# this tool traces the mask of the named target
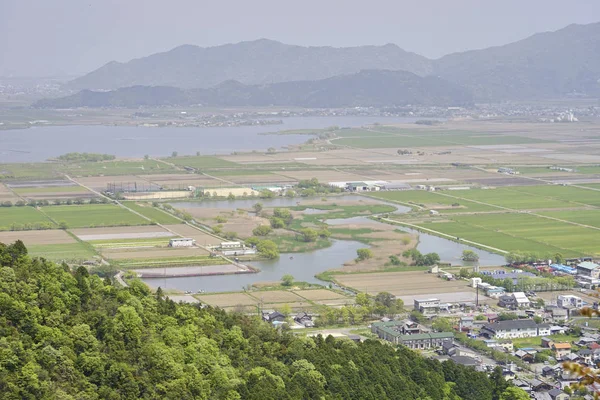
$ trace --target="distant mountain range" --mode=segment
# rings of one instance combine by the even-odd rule
[[[350,47],[346,48],[294,46],[264,39],[206,48],[188,45],[124,63],[112,62],[86,75],[68,82],[64,87],[73,90],[112,90],[136,86],[152,86],[146,89],[134,88],[103,95],[84,92],[63,100],[75,104],[76,98],[92,103],[101,99],[110,103],[130,104],[134,93],[153,93],[156,97],[148,102],[166,103],[201,100],[207,104],[224,104],[252,103],[256,105],[279,104],[290,101],[287,105],[319,105],[332,108],[337,104],[377,105],[388,100],[427,104],[438,101],[446,105],[449,93],[457,95],[455,103],[462,103],[467,97],[479,102],[557,98],[571,95],[600,97],[600,23],[584,25],[571,25],[555,32],[539,33],[520,41],[497,47],[452,54],[433,60],[403,50],[395,45]],[[384,94],[387,84],[406,93]],[[436,82],[441,86],[437,89],[431,88]],[[385,79],[374,83],[373,77]],[[354,87],[343,87],[347,84],[358,85]],[[368,82],[376,87],[366,88]]]
[[[104,107],[173,106],[201,105],[208,106],[264,106],[268,105],[283,106],[293,105],[313,108],[367,106],[384,106],[414,104],[419,105],[467,105],[473,102],[471,94],[463,88],[433,76],[423,77],[404,71],[366,70],[355,74],[343,75],[316,81],[298,81],[258,85],[245,85],[236,81],[227,81],[209,89],[183,89],[165,86],[137,86],[122,88],[112,91],[96,91],[84,90],[70,96],[56,99],[45,99],[37,102],[33,107],[48,108]]]

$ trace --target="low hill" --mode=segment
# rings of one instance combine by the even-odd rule
[[[126,107],[176,105],[180,106],[201,104],[207,106],[271,106],[336,107],[404,105],[408,104],[429,105],[468,105],[472,99],[468,91],[437,77],[422,77],[408,72],[398,71],[367,70],[354,74],[341,76],[315,81],[302,81],[279,83],[264,85],[247,85],[234,81],[228,81],[209,89],[192,89],[186,90],[170,87],[158,87],[136,86],[106,92],[82,91],[74,95],[56,99],[46,99],[36,102],[33,107],[44,108],[110,107]]]
[[[449,81],[468,88],[478,100],[493,101],[512,99],[542,99],[562,97],[572,95],[600,96],[600,23],[584,25],[571,25],[561,30],[536,34],[523,40],[502,46],[448,55],[434,62],[435,73]]]
[[[265,39],[206,48],[186,45],[124,63],[112,62],[86,75],[69,82],[65,87],[71,90],[110,90],[134,86],[165,86],[186,89],[201,88],[206,89],[230,80],[240,82],[244,85],[266,85],[285,82],[319,81],[329,78],[351,75],[363,70],[407,71],[420,76],[437,76],[469,90],[477,101],[494,101],[554,98],[568,96],[600,96],[600,23],[584,25],[572,25],[554,32],[539,33],[525,39],[501,46],[452,54],[433,60],[403,50],[395,45],[350,47],[346,48],[296,46]]]
[[[133,281],[127,289],[90,273],[83,266],[73,271],[65,264],[57,265],[43,259],[31,259],[21,241],[8,246],[0,243],[0,390],[2,399],[174,399],[399,399],[492,400],[511,390],[498,367],[492,380],[485,373],[447,361],[443,363],[426,359],[404,347],[397,348],[372,340],[361,343],[325,338],[305,338],[272,327],[255,316],[246,316],[194,304],[174,303],[160,291],[153,293],[140,280]]]
[[[73,90],[90,89],[114,89],[138,85],[147,86],[170,86],[182,88],[207,88],[229,80],[234,80],[250,85],[306,80],[318,80],[334,76],[355,73],[365,69],[404,70],[426,76],[431,70],[430,61],[424,57],[405,51],[393,44],[381,46],[365,46],[341,48],[327,47],[308,47],[289,45],[266,39],[257,40],[205,48],[191,45],[183,45],[166,52],[155,54],[123,63],[111,62],[98,69],[68,83],[66,87]]]

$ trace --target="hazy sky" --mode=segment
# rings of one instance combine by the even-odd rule
[[[292,44],[345,46],[394,43],[407,50],[434,58],[453,52],[498,45],[521,39],[537,32],[559,29],[571,23],[592,23],[600,20],[600,0],[303,0],[297,1],[273,0],[0,0],[0,75],[31,76],[86,73],[112,60],[125,61],[185,44],[209,46],[264,37]]]

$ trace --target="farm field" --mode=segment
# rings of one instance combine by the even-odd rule
[[[198,245],[205,246],[218,245],[223,241],[217,237],[211,235],[186,224],[178,224],[176,225],[165,225],[165,229],[166,228],[175,233],[183,237],[190,238],[194,239]]]
[[[324,300],[328,300],[347,299],[347,297],[339,293],[330,290],[324,289],[312,289],[310,290],[302,290],[294,291],[296,294],[306,299],[313,301]]]
[[[55,225],[46,216],[36,209],[29,206],[18,207],[12,206],[14,207],[4,207],[0,208],[0,229],[7,230],[14,224],[24,225],[31,224],[46,224]]]
[[[526,193],[548,198],[556,199],[567,202],[576,203],[598,207],[600,207],[600,195],[597,191],[569,186],[549,185],[542,186],[533,186],[512,188],[515,190],[522,193]]]
[[[43,179],[57,177],[61,175],[56,171],[56,165],[53,163],[12,163],[10,164],[0,164],[0,179],[4,180],[21,179]]]
[[[343,286],[350,287],[360,291],[373,295],[385,291],[393,294],[397,296],[409,296],[415,298],[440,297],[440,295],[448,293],[462,293],[467,292],[472,293],[474,300],[475,294],[475,290],[469,287],[467,281],[460,280],[454,281],[447,281],[437,277],[435,274],[430,274],[426,271],[408,271],[406,272],[357,273],[355,274],[337,274],[333,275],[336,281]],[[405,301],[405,305],[410,308],[412,304]]]
[[[178,219],[172,216],[165,212],[153,207],[151,203],[122,202],[124,205],[132,210],[141,214],[153,221],[160,224],[176,224],[180,222]]]
[[[0,232],[0,242],[6,244],[15,242],[17,240],[22,240],[27,247],[34,245],[46,245],[67,244],[78,243],[75,239],[63,230],[54,229],[52,230],[26,231],[4,232]]]
[[[52,193],[90,193],[87,189],[77,185],[72,185],[68,186],[51,186],[29,187],[16,187],[12,189],[15,193],[22,195],[28,195]]]
[[[253,292],[249,295],[256,299],[260,302],[265,303],[287,303],[302,302],[307,301],[290,291],[286,291],[276,290],[274,291],[265,291]]]
[[[139,247],[141,248],[123,249],[103,249],[101,253],[109,259],[118,260],[156,260],[158,259],[165,260],[170,258],[175,259],[199,257],[209,256],[208,252],[198,247],[188,248],[170,248],[166,247],[162,248],[154,248],[156,247],[145,248]]]
[[[512,236],[508,234],[496,231],[486,226],[484,222],[476,226],[466,224],[452,221],[444,221],[446,222],[417,223],[418,226],[447,234],[451,236],[472,241],[510,252],[534,252],[546,254],[554,254],[562,251],[562,249],[534,241],[527,238]],[[574,251],[567,254],[576,255]]]
[[[180,157],[175,157],[165,158],[164,161],[183,167],[186,166],[199,169],[221,168],[234,167],[239,165],[236,163],[212,156],[184,156]]]
[[[97,227],[106,226],[139,225],[146,225],[151,222],[121,207],[110,204],[95,205],[83,205],[55,206],[43,207],[42,211],[55,221],[59,222],[65,222],[69,228]]]
[[[397,191],[375,192],[369,193],[368,196],[384,200],[406,204],[415,204],[428,209],[434,209],[441,213],[472,212],[499,211],[497,207],[490,206],[473,202],[468,200],[458,200],[455,198],[432,192],[421,190],[413,190],[409,191]],[[459,191],[445,192],[455,196]],[[458,206],[453,206],[453,204],[458,204]]]
[[[579,205],[550,197],[542,197],[529,191],[524,191],[519,189],[496,188],[497,189],[484,189],[466,190],[450,192],[444,192],[444,194],[462,199],[471,200],[517,210],[558,209],[572,207],[576,207]]]
[[[87,241],[100,240],[140,239],[175,236],[168,231],[158,226],[146,226],[127,226],[109,227],[87,228],[70,229],[70,232],[77,236],[81,240]]]
[[[574,223],[586,225],[595,227],[600,228],[600,210],[568,210],[566,211],[549,211],[539,212],[539,214],[563,220],[569,221]]]
[[[226,294],[217,294],[197,295],[193,296],[202,302],[212,306],[221,307],[249,306],[256,306],[260,301],[244,293],[228,293]]]
[[[455,134],[451,135],[441,134],[438,135],[432,134],[403,135],[399,134],[390,135],[385,133],[380,136],[358,137],[334,139],[331,142],[337,145],[364,149],[383,148],[401,148],[443,146],[459,146],[468,145],[472,146],[491,145],[516,144],[541,143],[542,141],[533,138],[514,136],[509,136],[490,134]]]
[[[0,184],[0,202],[9,201],[14,202],[19,200],[19,199],[8,187],[1,183]]]
[[[30,255],[34,257],[39,256],[57,262],[63,261],[72,262],[80,262],[92,259],[96,254],[95,252],[84,244],[78,242],[73,243],[53,244],[39,244],[29,245],[26,244]]]
[[[107,184],[120,184],[133,186],[136,185],[140,187],[150,187],[154,186],[144,177],[144,178],[134,175],[124,175],[120,176],[104,176],[82,177],[76,178],[76,181],[80,184],[101,192],[107,190]]]
[[[71,176],[80,177],[84,176],[107,175],[152,174],[161,173],[178,172],[178,169],[159,161],[151,160],[115,160],[117,161],[85,162],[63,163],[56,166],[58,170]]]

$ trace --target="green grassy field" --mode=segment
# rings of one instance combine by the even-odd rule
[[[542,254],[554,254],[558,252],[567,253],[563,249],[545,244],[526,238],[513,236],[507,233],[499,232],[484,226],[469,225],[464,223],[451,221],[450,222],[430,223],[417,223],[417,225],[453,236],[458,238],[465,239],[510,252],[534,252]],[[570,252],[569,255],[577,256],[577,252]]]
[[[51,223],[51,221],[43,214],[34,208],[29,206],[19,207],[12,206],[14,207],[0,207],[0,227],[6,228],[13,224],[21,224],[19,225],[42,223]]]
[[[571,222],[600,228],[600,210],[565,210],[563,211],[549,211],[539,212],[539,214]]]
[[[485,203],[507,208],[518,210],[552,209],[554,208],[559,209],[577,206],[577,204],[569,203],[563,200],[557,199],[550,197],[544,197],[525,191],[515,190],[508,188],[499,188],[495,189],[467,190],[449,192],[444,192],[444,194],[461,198]]]
[[[571,256],[600,254],[600,230],[596,230],[522,213],[502,213],[498,214],[486,214],[450,216],[451,222],[432,222],[416,223],[416,225],[435,230],[447,234],[476,242],[508,251],[534,252],[542,254],[550,254],[558,252]]]
[[[583,189],[570,186],[548,185],[544,185],[542,186],[536,186],[516,187],[511,189],[517,192],[522,193],[532,194],[536,196],[559,200],[567,202],[571,202],[571,204],[585,204],[600,207],[600,193],[596,191]]]
[[[544,142],[537,139],[515,136],[508,136],[493,134],[460,133],[452,134],[424,134],[420,133],[412,135],[399,134],[395,135],[387,135],[383,132],[381,136],[363,137],[354,137],[335,139],[331,142],[337,145],[368,149],[373,148],[418,147],[438,146],[467,145],[473,146],[478,145],[522,144]]]
[[[516,349],[518,348],[541,347],[541,337],[531,337],[529,338],[518,338],[512,339],[513,344]],[[558,334],[552,335],[547,337],[556,342],[567,342],[571,343],[572,342],[579,339],[579,336],[576,336],[564,334]]]
[[[433,192],[421,190],[413,190],[409,191],[400,191],[378,192],[369,193],[369,196],[384,200],[399,202],[405,204],[415,204],[425,208],[449,207],[449,208],[437,210],[441,213],[472,212],[499,211],[496,207],[489,206],[465,200],[461,200]],[[458,191],[448,192],[448,190],[445,194],[456,196],[464,191]],[[451,206],[458,203],[458,206],[454,207]]]
[[[16,193],[21,194],[32,194],[55,193],[85,193],[90,191],[80,186],[75,185],[73,186],[67,186],[45,187],[38,187],[16,188],[11,189]]]
[[[56,168],[60,171],[73,176],[118,175],[162,174],[169,173],[180,172],[179,170],[165,163],[153,160],[131,160],[125,161],[115,160],[117,161],[94,162],[66,163],[56,164]]]
[[[21,179],[38,179],[53,178],[60,176],[56,169],[56,164],[52,163],[17,163],[13,164],[0,164],[0,180]]]
[[[90,259],[96,255],[91,249],[82,243],[76,243],[45,245],[28,245],[27,247],[30,255],[35,257],[36,256],[43,257],[50,260],[55,261],[79,262]]]
[[[239,164],[221,159],[217,157],[211,156],[184,156],[180,157],[174,157],[166,158],[165,161],[172,163],[179,166],[187,166],[200,169],[208,168],[212,168],[231,167],[239,166]]]
[[[121,207],[110,204],[103,204],[101,205],[83,205],[55,206],[43,207],[42,211],[58,223],[65,222],[69,228],[98,227],[107,226],[147,225],[149,222],[141,217]]]
[[[182,222],[167,213],[153,207],[150,203],[146,203],[140,204],[130,201],[128,202],[124,202],[123,204],[133,210],[160,224],[177,224]]]

